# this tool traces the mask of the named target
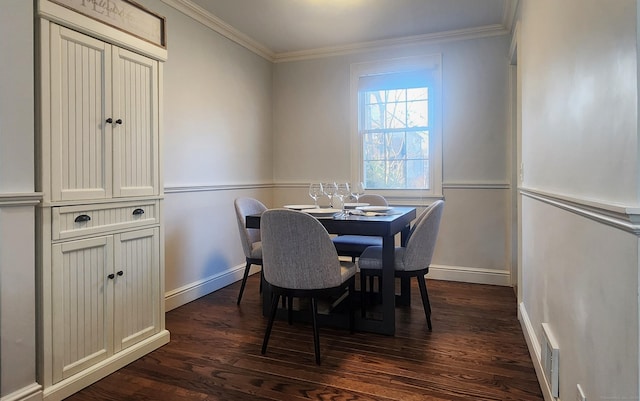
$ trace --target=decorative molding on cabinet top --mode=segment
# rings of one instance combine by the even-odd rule
[[[161,0],[166,4],[208,27],[223,36],[231,40],[239,45],[271,62],[287,62],[329,57],[368,51],[382,50],[391,47],[412,45],[431,44],[452,41],[465,40],[504,35],[510,33],[510,27],[501,24],[497,24],[467,29],[440,32],[429,34],[412,36],[400,38],[357,43],[351,45],[319,48],[300,51],[276,53],[259,42],[239,31],[206,10],[189,0]],[[504,21],[509,23],[509,16],[505,14]]]
[[[37,0],[37,7],[38,16],[69,28],[106,41],[113,44],[129,49],[160,61],[166,61],[168,56],[167,49],[160,47],[140,38],[131,35],[121,30],[102,23],[97,23],[95,19],[79,13],[71,9],[48,0]]]
[[[275,184],[269,183],[259,183],[255,184],[239,184],[217,185],[202,185],[180,186],[169,186],[164,188],[164,194],[180,193],[201,192],[227,191],[238,190],[263,189],[264,188],[273,188]]]
[[[613,203],[609,203],[568,196],[560,194],[547,192],[531,188],[524,188],[520,187],[519,191],[523,196],[540,201],[598,222],[640,236],[640,206],[631,206]]]
[[[0,193],[0,207],[21,206],[33,206],[37,205],[42,201],[43,197],[43,193],[39,192],[34,192],[30,193]]]

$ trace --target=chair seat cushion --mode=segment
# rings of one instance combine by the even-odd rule
[[[262,245],[261,241],[257,241],[259,242],[252,243],[251,246],[251,256],[249,256],[253,259],[262,259]]]
[[[365,249],[361,255],[357,263],[361,270],[382,270],[382,246],[372,246]],[[401,247],[396,247],[395,249],[394,266],[395,270],[404,271],[405,269],[403,259],[405,248]]]
[[[342,280],[343,282],[355,275],[356,271],[356,264],[351,262],[342,261],[340,262],[341,270],[341,274]]]
[[[367,247],[374,246],[382,246],[382,238],[380,237],[354,235],[342,235],[332,238],[333,242],[338,254],[347,255],[352,256],[350,255],[359,256]]]

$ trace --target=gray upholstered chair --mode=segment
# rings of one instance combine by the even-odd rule
[[[416,277],[419,285],[424,310],[429,330],[432,329],[430,304],[424,276],[428,273],[435,247],[440,223],[445,201],[439,200],[430,205],[418,218],[411,230],[405,247],[395,247],[395,276],[401,278]],[[374,246],[366,249],[361,255],[358,261],[361,279],[361,285],[364,285],[364,281],[367,276],[382,276],[382,247]],[[365,310],[365,301],[364,291],[362,296],[362,309]]]
[[[327,231],[317,219],[303,212],[283,209],[272,209],[263,213],[261,219],[263,267],[263,276],[273,292],[269,319],[264,338],[262,349],[263,355],[266,351],[280,297],[299,297],[310,298],[316,363],[320,365],[319,337],[317,323],[317,297],[326,296],[339,296],[348,291],[349,328],[353,331],[353,313],[352,300],[355,284],[355,264],[340,261]],[[289,302],[289,311],[291,314],[291,302]]]
[[[264,212],[267,208],[264,204],[257,200],[252,198],[237,198],[234,203],[238,227],[243,250],[246,260],[246,266],[244,272],[241,286],[237,301],[238,306],[240,304],[250,269],[251,265],[262,265],[262,253],[261,234],[259,229],[254,229],[246,228],[246,224],[245,220],[247,215],[260,214]]]
[[[353,235],[342,235],[333,238],[334,244],[339,255],[351,257],[354,262],[368,246],[382,246],[382,237],[376,237]],[[376,194],[366,194],[359,197],[359,203],[367,203],[372,206],[388,206],[388,202],[383,196]]]

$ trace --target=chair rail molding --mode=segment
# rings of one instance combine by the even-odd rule
[[[33,206],[37,205],[42,202],[43,197],[43,193],[39,192],[33,192],[29,193],[0,193],[0,207],[19,206]]]
[[[521,187],[517,189],[521,195],[562,209],[576,214],[606,225],[640,236],[640,206],[633,206],[592,200],[555,193],[547,192],[532,188]]]
[[[176,186],[164,186],[164,194],[199,192],[208,192],[225,191],[244,190],[274,188],[274,183],[252,183],[250,184],[234,184],[212,185],[198,185]]]

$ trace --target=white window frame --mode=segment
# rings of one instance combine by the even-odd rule
[[[433,83],[429,88],[430,115],[429,127],[429,153],[430,189],[376,189],[375,193],[382,195],[394,204],[429,204],[432,200],[442,198],[442,67],[442,58],[441,54],[382,60],[351,64],[350,87],[351,122],[350,126],[351,138],[351,181],[363,181],[363,142],[360,134],[359,95],[358,85],[360,77],[390,73],[409,72],[419,70],[430,70]]]

